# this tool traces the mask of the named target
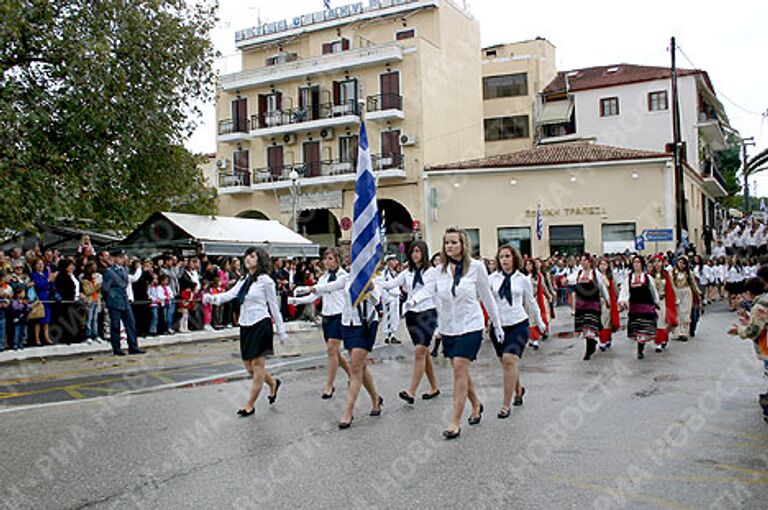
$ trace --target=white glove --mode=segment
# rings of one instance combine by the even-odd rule
[[[288,300],[288,304],[291,305],[295,305],[297,301],[297,298],[293,297],[289,297]]]
[[[503,343],[505,339],[505,335],[503,329],[504,328],[494,326],[494,330],[496,337],[497,340],[499,344],[503,344]]]
[[[284,345],[288,337],[287,333],[283,332],[278,334],[279,338],[280,345]]]
[[[294,293],[296,296],[300,296],[304,295],[312,293],[311,292],[311,287],[303,286],[299,286],[294,289]]]
[[[202,300],[203,304],[212,304],[214,300],[213,297],[213,295],[209,294],[205,294],[202,296]]]

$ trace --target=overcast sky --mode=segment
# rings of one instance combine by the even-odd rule
[[[723,3],[682,0],[648,0],[633,3],[602,0],[523,2],[512,0],[467,0],[468,7],[480,24],[483,46],[543,36],[557,47],[557,65],[559,70],[620,63],[651,65],[669,65],[669,37],[675,35],[679,46],[692,63],[679,53],[678,66],[695,67],[707,70],[734,127],[745,137],[754,136],[758,147],[749,149],[751,155],[768,146],[768,118],[762,115],[768,110],[768,67],[765,56],[768,45],[768,2],[753,0],[733,0]],[[240,62],[234,44],[234,31],[256,25],[259,18],[264,22],[289,19],[296,15],[323,9],[323,0],[220,0],[220,21],[213,35],[215,45],[223,55],[218,64],[219,72],[226,73],[240,71]],[[213,104],[205,106],[201,125],[186,145],[195,152],[215,152],[215,115]],[[757,190],[760,195],[768,195],[768,171],[758,179]],[[331,0],[332,8],[354,2],[350,0]]]

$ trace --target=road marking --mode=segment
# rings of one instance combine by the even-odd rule
[[[582,489],[595,491],[614,496],[620,501],[623,499],[629,499],[662,507],[677,510],[695,510],[696,507],[681,504],[675,501],[646,495],[644,494],[611,487],[606,487],[588,483],[565,481],[566,484]]]
[[[0,414],[32,410],[76,404],[81,403],[95,403],[116,397],[129,396],[152,393],[169,389],[174,389],[197,384],[201,384],[208,381],[224,378],[228,379],[245,376],[247,373],[244,368],[234,371],[207,376],[189,380],[155,386],[146,388],[125,391],[114,395],[110,395],[73,400],[41,403],[4,408],[0,407]],[[268,369],[273,369],[286,367],[327,358],[327,354],[324,353],[306,358],[296,358],[266,365]],[[375,350],[388,347],[387,345],[379,345],[372,348]],[[42,391],[26,393],[26,395],[44,392]],[[89,384],[94,385],[93,381],[83,384],[83,387]],[[117,378],[113,380],[120,380],[124,378]]]
[[[765,483],[768,483],[768,471],[754,469],[738,466],[727,464],[717,464],[715,467],[727,470],[735,471],[751,475],[758,478],[765,479]]]
[[[727,477],[705,476],[666,475],[654,476],[651,475],[647,476],[643,476],[642,482],[670,482],[674,481],[679,482],[707,483],[742,484],[768,485],[768,479],[755,478],[754,476],[748,478],[740,477]],[[553,478],[553,480],[559,481],[565,483],[588,483],[592,481],[606,481],[613,482],[621,480],[622,481],[635,482],[631,477],[610,475],[611,476],[597,476],[578,478]]]
[[[753,434],[741,431],[736,431],[725,429],[710,427],[710,430],[715,433],[745,439],[756,441],[764,442],[768,441],[768,434]]]
[[[162,383],[169,384],[175,382],[174,380],[161,374],[162,373],[154,372],[150,372],[147,374],[156,379]]]
[[[70,386],[62,387],[61,390],[68,394],[69,398],[78,399],[85,399],[86,397],[85,395],[77,390],[78,386],[74,385],[76,386]]]

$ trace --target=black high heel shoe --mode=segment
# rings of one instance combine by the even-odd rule
[[[526,390],[524,386],[521,389],[521,393],[518,397],[517,394],[514,399],[513,406],[522,406],[523,404],[523,398],[525,394]]]
[[[446,440],[450,440],[455,439],[459,437],[461,433],[461,428],[460,428],[455,431],[445,430],[443,432],[443,436]]]
[[[237,411],[237,415],[240,417],[247,417],[252,415],[256,412],[254,407],[251,411],[248,411],[244,409],[241,409]]]
[[[341,431],[342,430],[350,428],[351,424],[353,420],[353,415],[351,418],[350,416],[350,421],[346,422],[341,421],[338,423],[338,427]]]
[[[381,415],[382,409],[382,408],[384,401],[383,397],[379,396],[379,398],[378,402],[379,408],[378,410],[374,409],[370,410],[369,416],[371,416],[376,417]]]
[[[276,378],[275,383],[275,390],[274,395],[270,395],[268,396],[268,400],[270,405],[274,404],[277,398],[277,393],[279,388],[281,384],[281,380]]]
[[[331,399],[333,396],[335,392],[335,387],[332,387],[332,389],[330,393],[323,393],[321,397],[324,400]]]
[[[482,418],[482,414],[484,410],[483,404],[480,404],[478,416],[470,416],[468,419],[468,424],[470,425],[474,425],[479,424]]]

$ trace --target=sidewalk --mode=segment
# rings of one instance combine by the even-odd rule
[[[108,340],[102,343],[88,344],[84,343],[67,345],[35,346],[16,351],[10,349],[0,352],[0,364],[7,362],[39,358],[63,357],[75,355],[99,353],[112,353],[112,347]],[[155,337],[140,338],[139,343],[142,348],[181,344],[220,339],[235,338],[239,336],[239,327],[210,331],[195,331],[187,333],[177,333],[167,336],[163,335]],[[285,323],[287,333],[297,333],[315,331],[320,326],[310,322],[299,321]],[[127,350],[127,343],[122,339],[122,347]]]

